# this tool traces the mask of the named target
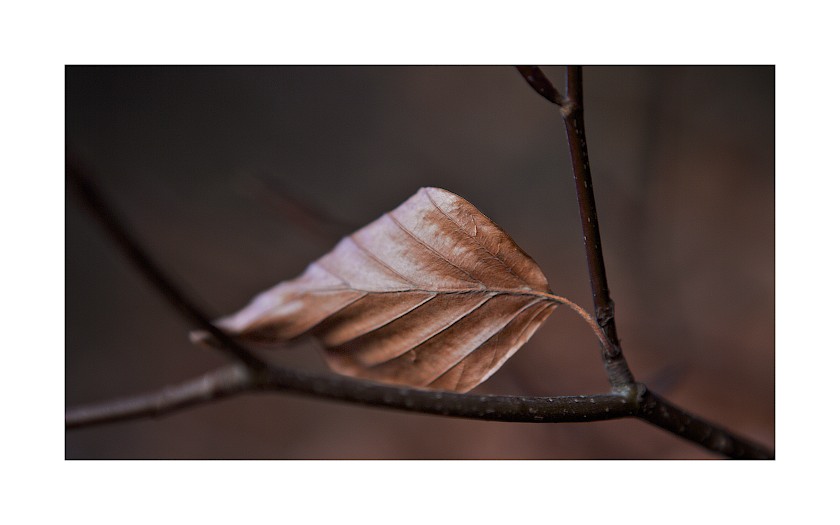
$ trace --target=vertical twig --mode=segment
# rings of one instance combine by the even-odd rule
[[[733,458],[754,459],[774,459],[773,451],[734,434],[719,426],[696,417],[671,404],[635,381],[623,356],[614,320],[614,305],[609,293],[602,249],[583,119],[583,101],[582,68],[578,66],[567,66],[566,95],[562,97],[537,66],[517,66],[519,71],[533,89],[549,101],[559,106],[564,119],[572,159],[576,191],[584,236],[584,241],[597,322],[602,329],[609,344],[602,343],[602,356],[609,380],[614,390],[639,400],[640,408],[637,417],[695,443]]]
[[[602,349],[602,356],[610,383],[615,388],[623,388],[633,384],[634,379],[624,358],[617,333],[614,315],[614,304],[610,296],[602,248],[584,125],[584,116],[582,70],[581,66],[568,66],[567,70],[566,89],[566,103],[562,109],[573,166],[575,184],[583,232],[586,255],[597,322],[603,329],[612,346]]]
[[[602,357],[610,383],[614,389],[626,389],[634,384],[634,379],[623,356],[614,318],[614,304],[609,294],[602,248],[584,126],[583,103],[582,68],[578,66],[567,66],[566,94],[562,95],[537,66],[517,66],[518,70],[532,88],[545,98],[559,107],[564,120],[572,161],[576,192],[583,231],[584,242],[597,323],[605,333],[609,345],[602,345]]]

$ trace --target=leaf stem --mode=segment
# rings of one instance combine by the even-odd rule
[[[564,305],[568,307],[578,314],[589,326],[598,338],[602,347],[607,347],[611,345],[611,343],[604,332],[602,328],[598,323],[586,310],[576,303],[564,297],[548,293],[534,292],[529,292]]]

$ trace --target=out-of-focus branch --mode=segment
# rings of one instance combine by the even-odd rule
[[[288,221],[308,233],[329,242],[333,242],[352,231],[358,229],[359,225],[355,225],[341,219],[317,207],[296,195],[277,180],[269,178],[245,174],[239,178],[239,188],[251,198],[261,201]]]
[[[266,366],[266,362],[250,351],[234,341],[210,321],[208,316],[192,301],[187,299],[171,279],[141,246],[139,242],[122,223],[101,194],[90,176],[83,171],[79,164],[68,156],[65,163],[66,179],[77,192],[86,206],[131,263],[143,274],[174,308],[224,344],[217,346],[221,351],[252,368],[257,369]]]
[[[232,396],[252,388],[252,375],[250,369],[240,364],[234,364],[205,374],[197,378],[163,388],[159,390],[126,398],[111,400],[105,402],[68,409],[65,414],[65,427],[70,429],[128,420],[159,416],[197,405]]]

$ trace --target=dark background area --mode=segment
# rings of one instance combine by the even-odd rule
[[[341,237],[398,205],[421,186],[440,186],[465,197],[510,234],[540,264],[554,291],[592,309],[570,162],[561,115],[508,67],[75,67],[66,69],[66,147],[97,176],[102,189],[156,258],[215,315],[231,313],[259,291],[297,275]],[[587,133],[610,287],[622,344],[636,377],[686,409],[772,447],[774,443],[774,71],[773,67],[586,67],[584,73]],[[635,419],[582,424],[520,424],[471,421],[405,413],[285,395],[255,393],[152,420],[142,420],[66,432],[65,455],[70,458],[702,458],[716,456]],[[182,320],[117,252],[70,191],[66,203],[66,407],[141,392],[192,377],[225,362],[223,357],[187,342],[190,325]],[[609,389],[592,332],[572,312],[559,308],[524,347],[476,393],[554,395],[604,392]],[[326,371],[316,346],[311,343],[272,356],[290,366]],[[544,68],[558,86],[563,80],[562,68]]]

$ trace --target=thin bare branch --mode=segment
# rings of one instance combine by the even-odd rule
[[[194,379],[143,394],[70,409],[66,412],[65,423],[68,429],[84,428],[107,423],[163,416],[194,406],[245,393],[277,391],[368,406],[444,416],[490,421],[545,423],[586,422],[638,417],[715,452],[742,459],[767,459],[773,457],[773,452],[681,410],[640,386],[640,390],[621,394],[540,397],[461,394],[385,385],[336,375],[311,373],[270,366],[260,371],[253,371],[242,365],[229,365]]]
[[[562,95],[545,75],[539,67],[535,66],[516,66],[518,71],[533,89],[551,103],[560,106],[561,110],[564,114],[570,109],[570,102],[568,98]]]
[[[564,117],[571,156],[587,261],[597,322],[603,329],[611,345],[603,349],[602,355],[610,382],[615,387],[621,388],[635,381],[623,356],[614,318],[614,304],[610,296],[602,247],[584,125],[582,70],[581,66],[568,66],[567,71],[567,96],[571,104],[571,109]]]
[[[65,424],[68,429],[87,427],[100,424],[159,416],[197,405],[235,395],[253,387],[253,376],[248,368],[240,364],[235,364],[224,367],[176,385],[171,385],[155,391],[126,398],[111,400],[105,402],[68,409],[65,414]]]
[[[583,107],[582,67],[578,66],[568,66],[567,71],[566,96],[560,97],[559,92],[541,70],[537,66],[516,67],[534,90],[547,99],[561,106],[570,149],[588,267],[597,322],[603,329],[610,343],[602,346],[602,357],[609,380],[614,389],[622,389],[634,383],[634,378],[623,356],[614,318],[614,303],[610,297],[602,248],[584,126]]]
[[[287,221],[304,231],[326,241],[333,242],[348,232],[356,230],[359,226],[345,221],[301,198],[276,179],[245,174],[238,179],[239,188],[252,199],[260,201],[280,215]]]
[[[199,377],[149,393],[71,409],[66,412],[66,428],[77,428],[112,422],[160,416],[200,404],[243,393],[265,391],[281,391],[371,406],[446,416],[493,421],[528,422],[581,422],[613,419],[632,416],[637,410],[638,404],[621,395],[534,397],[460,394],[392,386],[333,375],[307,373],[278,367],[270,367],[260,372],[254,372],[241,365],[229,365]]]
[[[598,421],[631,416],[637,409],[637,400],[616,394],[542,397],[466,394],[450,392],[415,389],[360,380],[337,375],[316,374],[281,368],[272,368],[259,384],[259,388],[266,390],[277,390],[366,405],[398,409],[406,411],[454,417],[495,421],[548,423],[553,422],[577,422]]]
[[[617,332],[614,314],[614,304],[610,296],[602,247],[584,125],[584,114],[582,68],[578,66],[567,66],[565,97],[559,98],[559,92],[537,66],[517,67],[533,89],[549,100],[561,106],[572,160],[576,191],[583,231],[584,242],[597,323],[601,326],[610,344],[602,344],[602,358],[609,381],[616,392],[639,392],[643,400],[638,417],[686,439],[733,458],[767,459],[775,457],[773,451],[745,440],[716,425],[691,415],[649,391],[644,385],[636,382],[624,357]]]
[[[207,315],[192,301],[187,299],[171,279],[141,246],[139,242],[122,223],[100,192],[89,175],[83,172],[77,163],[67,158],[65,166],[66,177],[89,210],[128,259],[152,284],[167,300],[173,307],[224,344],[216,347],[231,357],[255,369],[264,367],[266,363],[256,355],[234,341],[212,323]]]
[[[762,446],[740,437],[717,425],[710,423],[683,410],[650,391],[642,391],[640,410],[637,417],[666,430],[682,438],[699,444],[708,449],[722,454],[734,459],[774,459],[774,452]]]

